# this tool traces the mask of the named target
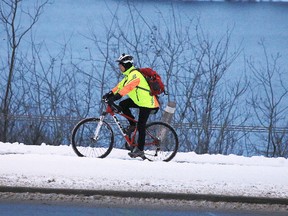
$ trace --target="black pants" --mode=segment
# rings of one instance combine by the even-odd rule
[[[130,98],[129,98],[120,102],[119,105],[121,107],[124,114],[134,119],[135,119],[130,110],[130,108],[139,108],[139,112],[137,129],[138,131],[138,148],[142,151],[143,151],[145,142],[146,131],[145,129],[147,121],[152,110],[153,111],[160,109],[158,108],[152,108],[140,107],[133,102]],[[129,121],[130,125],[135,125],[135,124],[132,120]]]

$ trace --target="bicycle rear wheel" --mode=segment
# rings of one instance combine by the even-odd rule
[[[99,118],[86,118],[77,123],[72,132],[72,136],[71,141],[73,150],[78,156],[83,157],[88,157],[103,158],[107,156],[111,151],[113,147],[114,139],[114,135],[113,131],[111,127],[108,123],[104,121],[99,132],[98,138],[94,140],[94,134],[97,126],[100,120]]]
[[[146,136],[145,140],[144,153],[146,158],[151,161],[165,161],[167,162],[171,160],[176,154],[178,150],[178,137],[175,131],[169,124],[162,122],[153,122],[146,125]]]

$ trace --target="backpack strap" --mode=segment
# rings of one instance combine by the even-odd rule
[[[135,87],[146,91],[150,93],[151,93],[151,91],[145,88],[138,86]]]
[[[151,90],[138,86],[136,86],[136,88],[147,91],[148,92],[151,94]],[[140,72],[138,68],[131,70],[131,72],[134,71],[138,71],[145,79],[146,81],[146,79],[142,73]]]

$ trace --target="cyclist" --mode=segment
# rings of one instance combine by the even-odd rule
[[[149,92],[145,89],[151,90],[146,80],[142,74],[135,68],[133,61],[133,57],[131,55],[123,54],[115,61],[118,62],[120,71],[123,73],[124,77],[112,90],[103,96],[103,99],[108,99],[113,102],[122,98],[123,96],[128,95],[128,97],[120,102],[119,105],[123,113],[128,116],[134,119],[135,118],[131,112],[129,108],[138,108],[139,110],[138,123],[137,127],[138,131],[138,147],[135,147],[132,151],[128,153],[130,157],[144,157],[144,148],[146,132],[145,129],[147,121],[149,117],[150,113],[156,113],[159,108],[159,104],[158,100],[156,96],[151,96]],[[129,121],[130,125],[127,134],[132,133],[136,126],[133,121]]]

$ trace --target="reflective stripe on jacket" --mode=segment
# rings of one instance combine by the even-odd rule
[[[135,104],[141,107],[154,108],[159,107],[159,103],[156,97],[157,96],[151,96],[149,91],[144,90],[142,89],[146,89],[150,90],[150,88],[144,76],[133,66],[127,70],[123,73],[125,77],[115,86],[112,90],[114,94],[118,93],[122,96],[128,95],[131,98]],[[141,88],[137,88],[137,86],[139,87]]]

